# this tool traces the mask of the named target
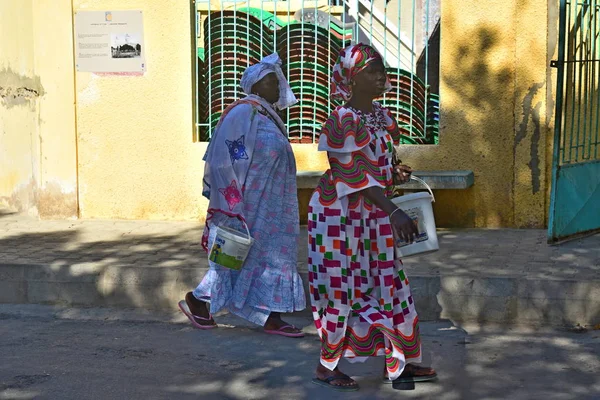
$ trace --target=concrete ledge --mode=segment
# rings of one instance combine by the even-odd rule
[[[452,171],[414,171],[414,175],[422,179],[433,189],[455,189],[453,190],[467,189],[474,185],[474,175],[472,171],[466,170],[456,170]],[[325,173],[322,171],[301,171],[297,173],[297,185],[298,189],[314,189],[317,185],[321,177]],[[416,182],[412,181],[401,186],[401,188],[407,190],[422,189],[422,185]]]
[[[414,171],[413,175],[422,179],[433,189],[467,189],[474,185],[474,174],[472,171],[464,170],[457,170],[453,171]],[[404,190],[423,189],[422,184],[412,181],[400,186]]]
[[[297,179],[297,189],[315,189],[320,179],[324,173],[324,171],[300,171],[296,173]]]
[[[448,319],[461,323],[471,322],[486,323],[552,325],[592,325],[600,322],[600,280],[585,281],[537,279],[518,277],[476,277],[460,275],[444,275],[422,276],[416,270],[407,269],[420,318],[425,321]],[[115,266],[94,268],[89,265],[67,265],[63,266],[23,265],[0,265],[0,303],[17,303],[54,304],[97,307],[138,308],[171,311],[176,309],[177,302],[200,281],[207,270],[206,265],[192,268],[181,267]],[[301,263],[298,267],[308,294],[308,277],[305,263]],[[309,315],[309,308],[301,313]]]

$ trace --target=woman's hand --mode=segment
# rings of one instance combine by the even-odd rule
[[[390,222],[398,238],[408,243],[414,242],[418,233],[418,228],[416,224],[404,211],[400,209],[388,198],[381,187],[373,186],[363,190],[360,192],[366,199],[370,201],[390,216]]]
[[[417,225],[405,212],[399,209],[392,213],[390,217],[390,221],[398,236],[398,238],[407,243],[412,243],[418,235],[418,230]]]
[[[398,185],[406,183],[410,181],[412,170],[409,166],[405,165],[395,165],[393,168],[393,173],[394,183]]]

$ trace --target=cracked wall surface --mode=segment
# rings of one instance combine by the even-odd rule
[[[39,77],[31,78],[20,76],[10,70],[5,69],[0,71],[0,99],[5,107],[11,107],[28,103],[43,95],[43,89],[39,80]]]

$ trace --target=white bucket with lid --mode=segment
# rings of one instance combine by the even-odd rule
[[[241,269],[254,241],[250,234],[247,224],[244,222],[244,226],[246,230],[246,234],[227,227],[218,226],[214,228],[216,231],[215,238],[209,254],[209,260],[223,267],[235,270]]]
[[[411,179],[417,181],[422,184],[427,188],[428,192],[420,192],[408,194],[390,200],[406,213],[416,224],[418,228],[418,235],[415,241],[411,245],[396,237],[396,252],[398,256],[405,257],[439,250],[439,246],[432,204],[435,200],[432,190],[426,182],[416,176],[411,176]]]

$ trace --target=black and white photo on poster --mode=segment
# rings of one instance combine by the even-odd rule
[[[142,48],[141,44],[140,35],[138,34],[124,33],[126,34],[111,34],[111,52],[112,58],[137,58],[141,57],[142,52]]]

